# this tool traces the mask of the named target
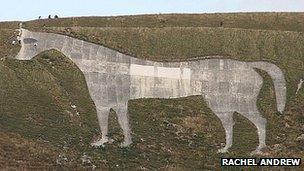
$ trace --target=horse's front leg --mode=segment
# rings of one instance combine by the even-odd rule
[[[119,124],[123,131],[124,137],[124,141],[125,142],[121,143],[121,147],[125,147],[129,146],[132,142],[131,131],[129,123],[128,112],[128,107],[127,103],[121,103],[123,104],[118,104],[118,105],[115,109],[118,119]]]
[[[108,134],[108,120],[110,109],[109,107],[100,107],[102,108],[97,108],[97,112],[98,120],[102,135],[102,138],[90,144],[93,146],[97,147],[102,146],[109,141]]]

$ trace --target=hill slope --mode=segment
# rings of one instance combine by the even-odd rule
[[[1,131],[0,140],[1,162],[11,167],[40,167],[45,164],[52,168],[63,167],[77,167],[81,168],[97,166],[98,168],[153,169],[165,168],[170,169],[209,169],[213,170],[219,167],[219,157],[225,156],[232,157],[248,156],[257,144],[257,135],[253,126],[249,121],[235,113],[234,143],[230,153],[223,155],[217,153],[217,149],[221,147],[225,141],[224,132],[219,120],[209,109],[202,98],[197,96],[177,99],[145,99],[133,100],[129,102],[129,113],[133,132],[134,144],[129,148],[122,149],[118,147],[122,137],[121,131],[117,123],[114,113],[111,114],[110,125],[110,136],[116,141],[105,148],[95,149],[88,146],[93,137],[98,129],[95,109],[89,96],[82,75],[76,67],[58,51],[49,51],[41,54],[31,61],[19,61],[11,59],[0,61],[1,79],[0,85],[1,89],[0,109],[1,115],[0,127]],[[302,32],[272,31],[295,27],[300,31],[303,27],[293,23],[289,28],[287,21],[280,27],[266,27],[264,21],[260,19],[259,29],[272,29],[262,30],[248,29],[246,22],[242,21],[239,27],[247,29],[213,28],[200,27],[196,22],[187,23],[189,16],[197,21],[201,20],[200,15],[168,15],[167,17],[177,16],[176,20],[166,20],[165,28],[159,25],[160,20],[156,20],[154,15],[151,20],[140,20],[142,16],[108,18],[87,18],[52,20],[42,20],[25,23],[26,27],[34,30],[54,32],[67,35],[100,44],[140,58],[162,61],[186,60],[194,57],[210,55],[223,55],[230,58],[248,61],[266,60],[274,63],[283,69],[288,85],[288,98],[286,110],[282,116],[276,114],[275,99],[272,82],[266,73],[259,71],[265,81],[258,102],[260,110],[268,120],[267,131],[267,143],[269,147],[266,151],[266,156],[283,157],[304,157],[303,140],[296,140],[304,132],[304,92],[302,88],[296,96],[295,92],[298,82],[303,77],[304,69],[304,51],[303,36]],[[11,56],[18,51],[18,46],[12,46],[8,43],[4,43],[7,50],[2,51],[3,56]],[[80,159],[85,155],[90,156],[93,164],[83,163]],[[115,28],[94,28],[108,26],[100,21],[111,22]],[[125,29],[116,24],[122,21],[128,24]],[[11,29],[2,40],[5,40],[13,33]],[[151,28],[135,28],[131,26],[143,26]],[[281,14],[285,16],[297,16],[294,14]],[[67,162],[60,155],[67,155]],[[78,106],[75,111],[70,105]],[[77,27],[72,27],[71,19]],[[266,14],[265,15],[276,16],[276,14]],[[20,140],[26,143],[20,144]]]
[[[98,127],[96,113],[94,106],[91,100],[82,74],[79,69],[59,52],[50,51],[41,54],[31,61],[19,61],[9,58],[0,61],[0,92],[1,96],[0,103],[0,121],[1,139],[0,147],[1,155],[0,160],[1,166],[38,168],[53,167],[57,166],[56,162],[59,155],[65,155],[69,157],[69,162],[73,162],[74,167],[77,166],[78,161],[81,156],[83,151],[88,148],[93,136],[98,134]],[[78,106],[73,109],[73,105]]]
[[[304,31],[304,24],[302,20],[304,13],[215,13],[213,14],[169,14],[147,15],[124,16],[110,17],[79,17],[56,19],[48,19],[28,21],[24,23],[25,27],[30,28],[55,27],[147,27],[151,28],[172,27],[221,27],[232,28],[255,29],[280,30],[291,31]]]

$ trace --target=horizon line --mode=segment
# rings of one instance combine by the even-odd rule
[[[159,15],[193,15],[212,14],[247,14],[251,13],[255,14],[268,13],[304,13],[304,11],[247,11],[233,12],[230,11],[226,12],[194,12],[196,13],[190,12],[186,12],[176,13],[172,12],[154,13],[143,13],[129,14],[105,15],[82,15],[76,16],[78,15],[72,16],[66,16],[60,17],[60,15],[58,14],[49,14],[53,16],[55,15],[59,16],[59,19],[75,18],[88,17],[123,17],[140,16]],[[38,16],[34,19],[24,20],[0,20],[0,22],[24,22],[38,20],[40,19],[36,18],[40,16]],[[41,18],[41,20],[48,19],[47,16],[43,16],[46,18]]]

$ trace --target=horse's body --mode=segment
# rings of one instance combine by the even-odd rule
[[[219,152],[226,152],[228,148],[232,146],[233,120],[233,113],[238,112],[254,123],[257,128],[259,136],[259,145],[255,152],[260,152],[261,148],[265,147],[265,129],[266,121],[260,114],[256,105],[257,97],[263,83],[262,77],[256,72],[254,68],[258,68],[266,71],[273,79],[276,92],[277,107],[279,112],[283,112],[285,105],[286,92],[285,81],[283,74],[280,69],[271,63],[263,62],[244,62],[226,59],[210,59],[196,60],[185,62],[157,62],[140,59],[129,56],[99,45],[61,35],[49,33],[38,33],[22,30],[22,47],[16,59],[30,59],[39,53],[46,50],[55,49],[62,52],[75,63],[84,74],[91,97],[97,107],[98,118],[102,134],[102,138],[98,141],[91,144],[97,146],[102,145],[108,141],[107,135],[108,131],[108,115],[111,108],[115,110],[118,116],[119,123],[123,130],[125,139],[122,145],[127,147],[131,142],[131,134],[127,113],[127,104],[129,99],[148,98],[176,98],[197,95],[202,95],[213,112],[219,117],[226,132],[226,146]],[[33,46],[34,41],[36,46]]]

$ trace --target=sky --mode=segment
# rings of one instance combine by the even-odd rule
[[[126,15],[147,14],[180,13],[205,13],[228,12],[304,12],[304,0],[2,0],[0,8],[0,21],[11,21],[15,20],[22,21],[37,19],[40,16],[45,19],[49,14],[54,15],[58,15],[59,17],[86,16],[109,16]]]

